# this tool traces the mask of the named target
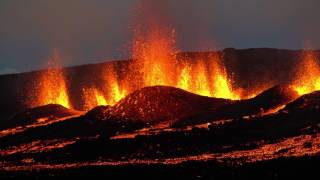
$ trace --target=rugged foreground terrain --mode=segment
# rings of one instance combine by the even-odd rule
[[[161,86],[148,87],[135,91],[113,106],[103,106],[97,107],[86,113],[67,109],[59,105],[49,105],[26,110],[13,117],[7,129],[0,132],[0,179],[8,178],[31,177],[37,178],[76,177],[110,177],[162,179],[172,177],[188,179],[207,178],[228,178],[232,179],[249,178],[260,179],[281,178],[289,176],[297,177],[299,175],[305,177],[316,175],[320,162],[320,92],[315,92],[299,97],[291,88],[284,85],[280,85],[271,88],[251,99],[236,101],[199,96],[176,88]]]

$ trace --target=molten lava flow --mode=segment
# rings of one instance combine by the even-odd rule
[[[310,93],[317,90],[320,90],[320,68],[317,62],[317,59],[314,53],[310,51],[306,52],[303,62],[299,64],[296,74],[295,79],[293,82],[293,88],[297,91],[299,95],[302,95]]]
[[[63,70],[60,68],[49,68],[49,69],[41,73],[38,79],[37,80],[37,89],[38,91],[36,100],[32,102],[32,106],[40,106],[50,104],[59,104],[65,107],[70,108],[71,108],[67,91],[66,83],[65,82]],[[59,60],[59,56],[57,52],[54,52],[53,57],[48,61],[54,63],[58,61]]]

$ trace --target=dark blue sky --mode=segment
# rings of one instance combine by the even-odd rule
[[[180,50],[197,50],[220,49],[228,47],[242,48],[265,47],[295,49],[302,48],[307,45],[316,48],[320,48],[320,0],[314,0],[146,0],[142,1],[134,0],[32,0],[25,1],[18,0],[0,0],[0,74],[14,72],[28,71],[46,66],[49,54],[54,49],[60,50],[64,65],[71,65],[100,62],[111,58],[126,58],[130,56],[127,50],[132,36],[132,21],[136,16],[138,6],[147,2],[144,8],[151,9],[157,17],[163,15],[162,19],[166,19],[171,26],[176,29],[177,39],[177,45]],[[148,14],[144,17],[154,16],[152,14]]]

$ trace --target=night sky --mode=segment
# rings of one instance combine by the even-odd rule
[[[133,22],[141,6],[152,12],[138,17],[161,17],[161,21],[166,21],[168,25],[176,30],[178,49],[182,51],[208,50],[221,49],[228,47],[241,48],[269,47],[274,48],[297,49],[307,47],[320,48],[320,0],[314,0],[147,0],[141,1],[133,0],[17,0],[0,0],[0,74],[28,71],[45,67],[50,53],[54,49],[58,50],[63,58],[63,64],[67,66],[89,63],[95,63],[113,59],[124,59],[130,57],[129,46],[132,36]]]

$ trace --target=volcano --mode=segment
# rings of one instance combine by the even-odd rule
[[[26,178],[30,177],[43,178],[57,177],[66,178],[92,177],[97,178],[105,177],[109,178],[116,177],[126,178],[135,177],[159,179],[176,177],[185,179],[204,178],[236,178],[240,177],[257,178],[263,176],[267,179],[301,175],[314,175],[319,164],[320,142],[320,93],[311,82],[307,87],[285,77],[260,91],[264,80],[258,78],[251,84],[244,82],[252,77],[245,77],[238,87],[228,85],[233,84],[215,75],[215,82],[220,82],[223,91],[218,90],[212,91],[217,83],[212,83],[209,77],[202,79],[201,70],[202,66],[195,62],[194,71],[190,70],[185,77],[195,77],[204,82],[208,82],[207,86],[201,86],[195,81],[177,77],[179,84],[146,86],[132,85],[131,90],[124,85],[125,74],[118,73],[118,69],[130,69],[130,62],[110,62],[105,65],[91,65],[72,68],[55,70],[59,75],[58,81],[63,81],[63,88],[56,88],[57,92],[41,85],[38,90],[42,90],[41,97],[52,91],[58,97],[63,89],[62,98],[67,104],[40,104],[35,107],[17,103],[15,99],[27,100],[19,95],[25,91],[11,92],[20,81],[21,88],[29,82],[25,79],[35,79],[42,71],[21,74],[0,76],[0,82],[15,80],[15,84],[4,83],[9,90],[6,98],[13,99],[12,105],[7,107],[8,111],[1,115],[6,121],[2,122],[0,134],[0,178]],[[226,49],[224,55],[228,63],[238,58],[252,59],[264,52],[273,58],[273,50],[282,59],[295,56],[297,52],[265,49],[252,50],[242,50]],[[218,52],[209,52],[205,53],[191,53],[179,54],[183,60],[198,59],[197,57],[211,57]],[[91,75],[100,72],[104,72],[104,67],[113,67],[112,72],[100,79]],[[106,93],[104,87],[96,85],[105,78],[114,84]],[[49,102],[60,102],[53,96],[45,99]],[[84,88],[78,84],[86,85],[85,96],[81,96]],[[44,83],[54,86],[49,77]],[[84,72],[90,75],[79,78],[79,74]],[[218,74],[227,75],[227,71],[219,70]],[[307,83],[308,76],[301,78]],[[287,75],[293,72],[287,69]],[[132,82],[141,82],[144,78]],[[241,72],[240,68],[235,72]],[[97,79],[97,84],[93,83]]]

